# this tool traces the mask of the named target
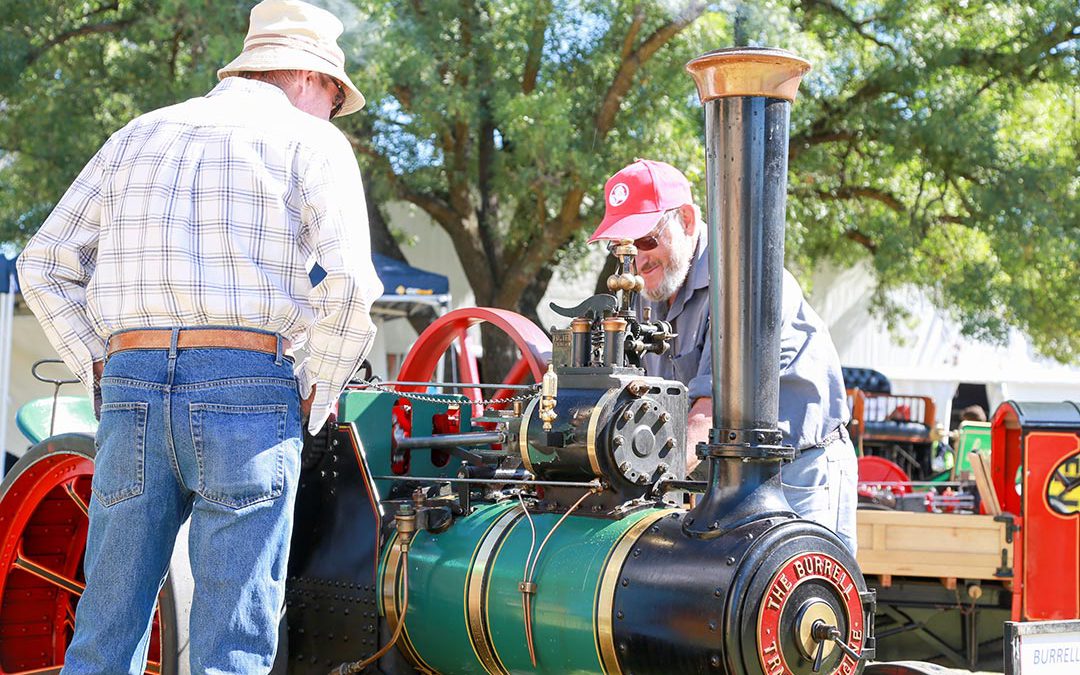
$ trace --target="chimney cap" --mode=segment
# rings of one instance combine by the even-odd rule
[[[695,81],[702,103],[719,98],[759,96],[794,101],[802,78],[811,68],[810,62],[786,50],[760,47],[736,47],[717,50],[703,54],[687,63],[686,68]]]

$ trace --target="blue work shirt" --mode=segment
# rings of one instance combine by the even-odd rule
[[[797,280],[785,269],[783,279],[778,428],[783,432],[783,443],[801,450],[822,446],[824,439],[848,422],[849,414],[839,358],[824,322],[806,301]],[[686,280],[671,303],[642,300],[644,307],[651,307],[652,319],[669,321],[678,335],[667,352],[661,355],[647,354],[643,363],[647,374],[677,380],[687,385],[691,405],[697,398],[712,397],[712,379],[708,295],[709,276],[707,239],[701,236]]]

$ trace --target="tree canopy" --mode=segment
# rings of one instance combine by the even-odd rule
[[[601,188],[607,176],[639,155],[665,160],[685,170],[704,200],[703,116],[684,63],[704,51],[741,42],[785,47],[814,62],[792,111],[787,262],[804,270],[825,259],[847,264],[868,259],[880,282],[877,305],[886,316],[898,316],[890,291],[914,283],[957,316],[966,334],[1001,340],[1012,325],[1028,333],[1042,352],[1067,362],[1080,358],[1080,67],[1080,8],[1074,0],[980,1],[972,0],[777,0],[711,3],[689,0],[321,0],[347,24],[343,41],[353,77],[370,101],[364,111],[337,122],[353,144],[376,202],[402,198],[418,206],[449,234],[479,302],[533,313],[556,264],[573,264],[602,212]],[[240,50],[250,3],[203,0],[13,0],[0,6],[0,239],[19,241],[33,232],[85,162],[109,134],[138,113],[207,91],[217,69]]]

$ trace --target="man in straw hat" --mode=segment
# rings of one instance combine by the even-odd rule
[[[333,402],[371,345],[374,334],[368,308],[383,290],[372,265],[361,176],[348,141],[328,120],[360,110],[365,100],[344,71],[344,54],[335,42],[344,28],[334,15],[298,0],[266,0],[253,8],[242,54],[219,72],[220,83],[206,95],[138,117],[112,136],[87,165],[19,258],[25,296],[57,351],[101,404],[85,564],[86,589],[78,604],[75,635],[67,653],[63,673],[144,673],[154,604],[181,525],[190,516],[190,558],[195,587],[190,619],[190,656],[192,673],[267,673],[273,661],[282,605],[304,419],[311,434],[325,425]],[[328,272],[313,290],[306,269],[312,257]],[[296,365],[286,351],[305,342],[310,358]]]
[[[642,306],[650,308],[652,317],[672,322],[678,336],[664,355],[646,354],[644,365],[647,373],[686,383],[691,403],[688,422],[687,466],[697,480],[708,478],[694,451],[698,442],[707,441],[712,422],[712,367],[709,343],[709,282],[707,229],[692,198],[689,181],[679,170],[665,162],[638,159],[611,177],[605,185],[605,216],[589,241],[633,240],[638,250],[637,264],[644,281]],[[833,530],[854,554],[856,546],[855,513],[857,498],[857,465],[854,449],[845,429],[849,416],[839,359],[826,326],[805,299],[796,279],[785,270],[783,284],[778,428],[783,432],[783,444],[795,447],[798,457],[780,470],[784,492],[794,511]]]

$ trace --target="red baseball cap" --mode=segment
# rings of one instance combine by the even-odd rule
[[[652,231],[666,211],[693,203],[689,182],[682,172],[667,163],[643,159],[638,159],[610,178],[605,185],[605,217],[589,239],[590,243],[600,240],[638,239]]]

